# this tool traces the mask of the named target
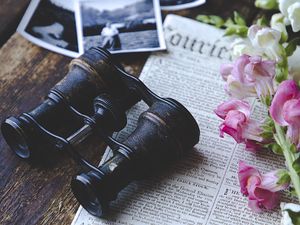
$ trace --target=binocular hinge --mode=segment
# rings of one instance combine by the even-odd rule
[[[79,118],[83,120],[84,124],[81,128],[76,131],[71,135],[69,137],[65,138],[53,133],[47,129],[34,119],[33,117],[26,113],[23,114],[26,119],[31,121],[36,126],[36,130],[43,136],[51,142],[52,142],[56,149],[62,151],[64,150],[68,152],[71,157],[83,167],[87,171],[93,170],[98,173],[103,174],[98,168],[87,161],[74,147],[82,141],[91,134],[93,130],[97,127],[97,130],[103,140],[112,150],[114,155],[117,151],[126,157],[126,158],[130,158],[132,151],[129,147],[119,142],[113,138],[100,128],[97,125],[95,120],[90,117],[86,115],[81,113],[71,106],[66,104],[75,115]]]
[[[153,104],[156,101],[163,101],[163,98],[160,97],[153,92],[140,80],[132,75],[128,73],[121,68],[116,65],[114,65],[116,69],[121,75],[120,77],[123,81],[129,88],[129,89],[133,90],[138,93],[138,95],[142,96],[142,100],[149,106]]]
[[[65,139],[55,134],[54,134],[45,128],[29,115],[25,113],[23,115],[35,125],[37,130],[45,137],[50,141],[53,142],[56,149],[61,150],[66,150],[76,162],[80,163],[87,171],[92,170],[93,170],[101,174],[103,173],[98,169],[98,168],[94,166],[86,160],[84,158],[80,153],[76,151],[70,143]]]
[[[75,137],[77,133],[77,135],[82,137],[81,141],[82,140],[84,140],[82,133],[86,137],[91,134],[91,132],[96,126],[98,132],[105,143],[110,147],[114,154],[118,151],[118,152],[122,153],[125,157],[129,158],[132,151],[129,147],[119,142],[108,134],[96,124],[96,121],[90,117],[79,112],[74,108],[72,106],[68,105],[73,113],[76,114],[77,117],[82,118],[85,124],[84,126],[77,131],[72,135],[68,138],[73,139],[80,140],[80,138],[76,137]]]

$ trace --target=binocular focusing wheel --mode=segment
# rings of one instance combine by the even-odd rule
[[[112,126],[112,130],[115,131],[119,131],[125,127],[127,122],[125,111],[120,108],[118,103],[109,95],[105,94],[102,94],[95,98],[94,103],[94,109],[96,113],[100,108],[102,112],[101,119],[103,116],[104,110],[109,116],[111,121],[108,122],[110,122],[109,126]]]

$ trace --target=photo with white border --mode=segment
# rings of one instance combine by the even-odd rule
[[[207,1],[205,0],[160,0],[161,9],[164,10],[170,10],[170,11],[186,9],[199,6],[205,3]]]
[[[78,57],[83,53],[83,49],[79,42],[80,37],[76,29],[76,25],[75,0],[32,0],[17,29],[19,33],[30,41],[44,48],[72,57]]]
[[[77,9],[75,10],[79,15],[80,18],[77,22],[77,30],[81,30],[79,35],[83,36],[78,40],[82,41],[83,47],[85,51],[92,47],[103,47],[113,53],[144,52],[162,50],[166,49],[165,40],[164,40],[159,0],[114,0],[110,1],[88,0],[82,0],[77,2]]]

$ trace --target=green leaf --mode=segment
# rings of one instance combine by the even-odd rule
[[[234,20],[236,24],[242,26],[246,26],[246,22],[244,18],[242,18],[242,17],[238,12],[234,11]]]
[[[291,217],[292,223],[294,225],[300,225],[300,212],[295,212],[291,210],[284,210],[288,212],[290,219]]]
[[[248,29],[248,27],[244,26],[240,26],[237,30],[237,35],[238,35],[242,37],[247,37]]]
[[[273,128],[274,128],[275,124],[273,119],[269,116],[266,118],[266,124],[267,124]]]
[[[224,34],[225,36],[236,35],[243,37],[246,37],[248,32],[248,27],[244,26],[236,25],[232,25],[230,26],[225,30],[225,34]]]
[[[269,126],[274,127],[274,123],[273,119],[269,116],[267,116],[264,122],[265,125]]]
[[[265,122],[261,127],[262,127],[264,133],[265,132],[269,132],[273,133],[274,128],[273,127],[273,126]]]
[[[283,153],[282,149],[277,143],[273,143],[272,145],[271,143],[271,148],[273,152],[274,153],[278,155],[283,155]]]
[[[204,23],[210,23],[210,19],[209,16],[205,15],[199,15],[196,17],[196,21],[197,20]]]
[[[224,21],[221,17],[212,15],[210,17],[211,24],[213,24],[217,27],[219,28],[222,27],[225,22]]]
[[[298,151],[296,146],[293,144],[290,146],[290,150],[292,153],[296,153]]]
[[[225,22],[224,21],[221,17],[213,15],[198,15],[196,18],[196,20],[209,24],[214,25],[219,28],[222,27]]]
[[[271,139],[273,137],[273,133],[271,132],[267,132],[265,131],[261,133],[260,136],[264,139]]]
[[[269,10],[279,9],[278,8],[278,4],[277,0],[256,0],[255,2],[255,6],[258,8]]]
[[[282,62],[278,63],[277,62],[276,69],[276,73],[275,80],[279,83],[280,83],[288,78],[288,66],[287,59],[283,54],[283,58]]]
[[[230,27],[228,26],[234,25],[234,21],[230,18],[229,18],[225,21],[224,26],[226,27]]]
[[[224,36],[230,36],[235,34],[236,32],[234,28],[235,27],[228,27],[225,31]]]
[[[262,26],[268,26],[269,24],[269,22],[265,16],[263,15],[262,17],[257,20],[257,25]]]
[[[300,157],[297,157],[293,163],[292,165],[295,170],[299,175],[300,171]]]
[[[290,192],[291,196],[295,197],[299,197],[298,196],[294,188],[290,186],[288,191]]]
[[[300,38],[298,37],[294,39],[289,42],[285,49],[287,57],[292,56],[297,47],[297,45],[300,45]]]
[[[290,176],[287,170],[280,170],[278,176],[279,176],[279,180],[277,182],[278,186],[279,185],[289,184],[291,180]]]
[[[271,106],[271,102],[272,100],[270,95],[266,95],[264,99],[264,102],[266,106]]]

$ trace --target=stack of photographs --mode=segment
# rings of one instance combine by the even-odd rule
[[[120,0],[115,0],[111,1],[105,0],[32,0],[18,28],[19,33],[32,42],[40,46],[59,53],[72,57],[78,57],[90,48],[96,46],[106,48],[112,53],[144,52],[162,50],[166,49],[163,33],[161,14],[160,9],[173,10],[204,4],[205,0],[160,0]]]

